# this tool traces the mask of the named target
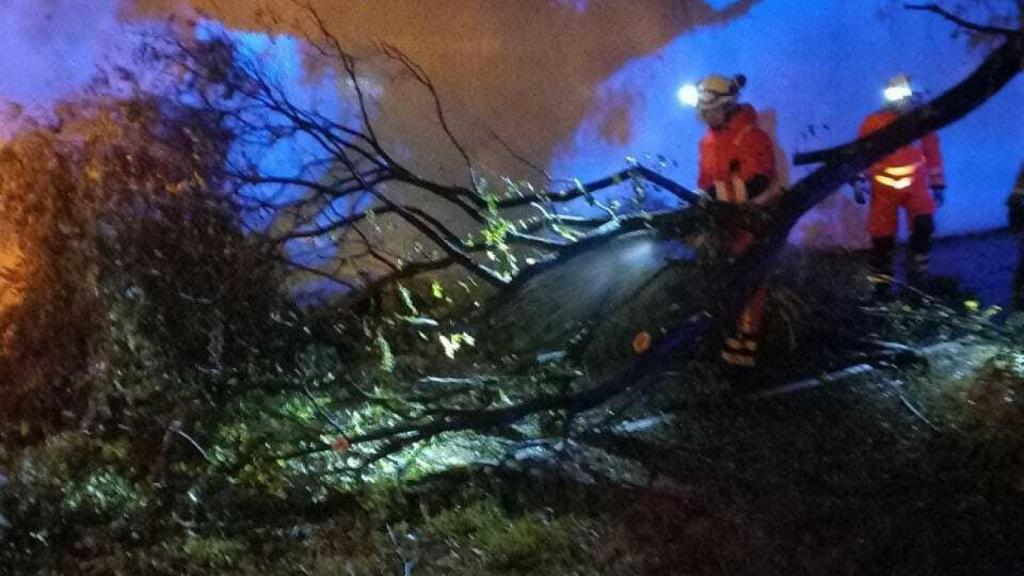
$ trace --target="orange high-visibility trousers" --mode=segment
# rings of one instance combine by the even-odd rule
[[[901,208],[906,211],[906,220],[908,224],[913,223],[918,216],[933,215],[936,210],[936,204],[924,177],[915,177],[911,183],[906,188],[898,189],[873,180],[871,184],[871,197],[868,218],[868,234],[874,238],[896,236],[898,232],[899,212]]]

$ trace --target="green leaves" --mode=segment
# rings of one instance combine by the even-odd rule
[[[433,280],[431,284],[431,293],[434,298],[439,299],[444,299],[444,291],[442,286],[437,280]]]
[[[382,331],[378,328],[374,341],[379,354],[379,368],[385,372],[392,373],[395,367],[395,360],[389,344],[385,338]]]
[[[419,312],[413,302],[411,292],[406,287],[399,283],[397,286],[399,293],[404,304],[410,313],[414,316],[418,316]]]
[[[458,351],[465,345],[471,347],[475,346],[476,342],[474,338],[467,333],[463,332],[448,335],[440,334],[438,338],[444,350],[445,355],[450,359],[454,359]]]
[[[519,270],[518,262],[507,240],[508,235],[515,231],[515,224],[502,216],[498,208],[499,197],[491,192],[484,192],[484,198],[486,203],[485,224],[481,232],[484,246],[490,248],[485,252],[488,259],[495,263],[497,272],[506,279],[513,277]]]

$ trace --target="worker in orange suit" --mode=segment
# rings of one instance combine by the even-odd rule
[[[856,202],[864,204],[864,192],[870,191],[868,230],[872,244],[872,273],[870,278],[879,296],[889,295],[893,274],[893,254],[896,243],[900,208],[905,212],[910,229],[908,248],[907,277],[912,286],[924,279],[928,269],[932,235],[935,231],[934,216],[937,208],[943,204],[946,185],[938,135],[930,133],[918,141],[897,150],[874,164],[855,183]],[[887,103],[884,108],[868,116],[860,127],[859,137],[863,138],[892,124],[915,105],[916,96],[906,75],[899,75],[890,81],[884,92]]]
[[[698,185],[707,194],[719,202],[740,203],[764,203],[779,193],[773,143],[767,133],[757,126],[757,113],[753,106],[738,101],[739,95],[747,80],[742,75],[729,78],[719,75],[712,75],[703,80],[692,93],[692,97],[702,119],[709,128],[699,144],[700,161]],[[725,339],[721,357],[726,364],[743,370],[756,367],[763,315],[767,293],[763,285],[755,291],[737,321],[733,335]],[[735,257],[743,253],[755,243],[756,239],[751,232],[735,225],[726,225],[724,232],[726,239],[726,249]]]

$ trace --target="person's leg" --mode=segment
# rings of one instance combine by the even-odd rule
[[[751,297],[737,321],[735,335],[725,340],[721,356],[726,363],[735,367],[754,368],[757,364],[760,342],[759,341],[765,305],[767,298],[767,290],[762,286]]]
[[[914,184],[909,191],[906,202],[906,207],[911,231],[908,246],[908,257],[907,270],[908,280],[911,285],[917,285],[926,278],[930,261],[931,241],[935,230],[934,217],[936,206],[932,196],[923,180]]]
[[[889,297],[893,280],[893,271],[894,253],[896,241],[894,236],[876,236],[871,238],[872,245],[870,261],[871,273],[868,278],[874,288],[875,295],[879,297]]]
[[[1018,262],[1012,288],[1012,305],[1015,311],[1024,312],[1024,238],[1022,236],[1019,251]]]
[[[919,285],[927,275],[930,262],[931,240],[935,228],[932,214],[914,216],[911,225],[911,231],[908,248],[907,260],[907,270],[908,280],[911,285]]]
[[[868,232],[872,242],[870,262],[871,272],[868,279],[874,285],[876,296],[887,296],[890,292],[893,275],[893,253],[895,248],[898,219],[899,200],[896,192],[882,185],[875,183],[872,188],[871,200],[868,217]]]

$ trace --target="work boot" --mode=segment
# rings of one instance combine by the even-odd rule
[[[761,377],[761,370],[757,367],[758,340],[756,336],[739,331],[734,337],[726,338],[723,344],[721,355],[723,377],[734,392],[747,393],[760,389],[763,385]]]
[[[930,257],[928,253],[918,252],[908,252],[907,270],[908,284],[913,287],[920,288],[924,286],[927,280]]]
[[[896,242],[894,236],[871,237],[872,245],[870,255],[870,272],[867,278],[874,290],[873,298],[877,301],[885,302],[891,299],[891,285],[893,281],[893,256]]]
[[[893,279],[891,275],[886,274],[873,273],[868,275],[869,282],[872,286],[872,301],[882,303],[889,302],[893,299],[892,284]]]
[[[754,368],[756,365],[756,357],[758,349],[758,341],[755,336],[739,333],[736,336],[725,339],[721,353],[721,359],[726,365],[744,368]]]

